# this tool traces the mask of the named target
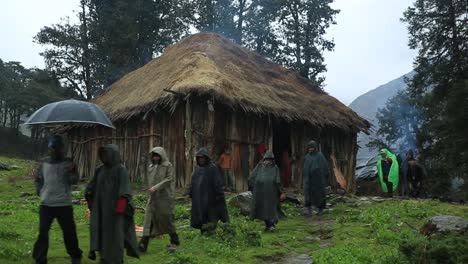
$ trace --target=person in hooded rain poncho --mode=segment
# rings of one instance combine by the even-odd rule
[[[393,191],[397,190],[399,181],[399,167],[396,156],[387,149],[383,148],[380,153],[377,163],[377,169],[378,175],[381,185],[383,192],[388,193],[389,197],[393,197]]]
[[[124,253],[124,248],[127,248],[127,255],[134,257],[139,257],[134,222],[133,218],[134,214],[134,208],[132,198],[132,191],[127,170],[121,163],[119,151],[116,145],[111,144],[100,148],[98,154],[103,165],[97,169],[94,176],[90,181],[86,190],[86,199],[91,212],[90,219],[90,249],[89,258],[94,260],[96,258],[95,251],[100,252],[100,263],[112,264],[123,263]]]
[[[329,172],[328,162],[322,153],[318,149],[317,143],[314,141],[310,141],[308,144],[308,153],[304,159],[303,176],[303,180],[305,200],[305,204],[304,215],[311,215],[312,211],[312,206],[319,208],[318,214],[322,214],[323,210],[326,205],[326,189]]]
[[[262,161],[258,164],[252,172],[249,178],[249,187],[252,191],[253,195],[252,203],[251,218],[256,219],[263,220],[266,226],[265,231],[275,231],[275,226],[278,221],[280,213],[279,209],[280,207],[280,198],[282,190],[281,184],[280,173],[279,169],[274,162],[274,155],[271,151],[267,151],[264,156]]]
[[[223,187],[223,179],[220,175],[218,168],[212,161],[206,148],[201,148],[196,154],[197,167],[195,169],[192,175],[192,179],[189,191],[188,193],[192,201],[191,216],[191,227],[202,230],[202,233],[215,227],[218,221],[227,222],[230,220],[229,219]]]
[[[139,245],[140,252],[146,252],[148,246],[149,238],[165,234],[169,234],[170,238],[170,243],[166,248],[172,253],[179,244],[179,240],[175,226],[175,182],[174,167],[169,161],[165,150],[161,147],[156,147],[151,150],[151,164],[148,169],[147,183],[149,195],[148,203],[145,210],[145,214],[143,236]]]

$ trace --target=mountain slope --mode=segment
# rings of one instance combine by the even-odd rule
[[[376,117],[378,109],[385,107],[386,102],[400,91],[406,89],[405,77],[411,78],[414,74],[414,72],[409,73],[389,82],[374,89],[356,98],[349,106],[353,110],[366,119],[372,124],[371,133],[369,136],[362,133],[358,134],[358,143],[360,147],[357,157],[358,159],[358,164],[364,159],[374,156],[374,152],[369,150],[366,146],[370,139],[378,129],[378,123]]]

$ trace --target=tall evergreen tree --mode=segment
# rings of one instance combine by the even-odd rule
[[[45,46],[45,51],[41,54],[45,59],[47,67],[51,70],[72,89],[80,93],[83,98],[90,99],[96,95],[104,88],[108,86],[127,73],[147,63],[167,46],[177,41],[188,31],[191,14],[186,0],[137,0],[133,1],[119,0],[81,0],[78,14],[80,23],[74,24],[66,20],[60,24],[44,27],[35,38],[36,42]]]
[[[46,47],[44,51],[40,53],[44,58],[47,69],[54,72],[55,76],[61,80],[69,89],[77,92],[85,99],[91,99],[99,90],[102,86],[102,82],[98,77],[96,73],[96,63],[97,55],[90,37],[90,23],[91,23],[86,0],[80,1],[80,10],[78,13],[79,23],[75,24],[71,23],[69,18],[63,20],[62,23],[44,27],[40,31],[34,38],[35,42]]]
[[[323,56],[323,51],[330,51],[334,49],[334,44],[333,40],[329,40],[324,37],[326,31],[331,25],[336,23],[334,19],[340,10],[333,9],[330,5],[334,0],[282,0],[280,25],[282,36],[286,41],[283,47],[283,60],[286,65],[295,70],[304,78],[309,78],[317,84],[321,86],[325,78],[319,75],[326,71],[326,67]]]
[[[244,45],[258,53],[275,61],[279,62],[280,52],[281,52],[280,47],[282,44],[277,26],[279,19],[279,13],[281,4],[281,0],[253,0],[249,7],[249,12],[246,13],[245,18],[245,27],[243,41]]]
[[[379,109],[376,116],[379,125],[375,137],[369,142],[368,147],[375,148],[379,147],[381,145],[387,146],[398,153],[405,153],[409,150],[415,151],[420,150],[422,146],[420,137],[421,119],[420,111],[415,107],[407,91],[399,91],[394,97],[393,97],[388,100],[383,108]]]
[[[468,140],[466,136],[468,132],[468,75],[468,2],[464,0],[416,0],[414,4],[405,11],[402,21],[407,24],[409,33],[409,47],[418,50],[418,55],[414,62],[416,75],[408,82],[410,94],[416,106],[422,110],[423,116],[422,137],[423,141],[422,156],[438,173],[437,177],[467,176]]]

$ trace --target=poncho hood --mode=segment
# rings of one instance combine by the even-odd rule
[[[263,155],[263,160],[269,159],[273,159],[274,160],[275,158],[274,153],[272,151],[268,150],[268,152],[267,150],[264,156]]]
[[[99,150],[105,151],[109,164],[111,167],[121,163],[121,159],[118,146],[114,144],[109,144],[104,146]]]
[[[161,160],[160,164],[163,165],[168,165],[169,163],[168,157],[166,152],[164,148],[162,147],[156,147],[151,150],[150,154],[156,154],[160,156],[161,158]]]
[[[391,159],[392,163],[388,177],[388,181],[392,182],[394,191],[397,190],[399,181],[399,165],[397,159],[397,157],[387,149],[385,148],[384,148],[380,150],[380,153],[385,153],[387,157]],[[383,178],[382,163],[382,159],[383,159],[381,155],[378,156],[377,167],[378,175],[380,180],[382,189],[384,192],[388,192],[387,186]]]

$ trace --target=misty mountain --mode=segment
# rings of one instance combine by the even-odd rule
[[[357,156],[358,164],[365,160],[375,155],[374,151],[369,150],[366,146],[370,139],[378,128],[378,123],[376,116],[378,109],[383,108],[388,100],[394,96],[400,91],[407,88],[407,86],[404,80],[405,77],[411,78],[415,72],[411,72],[376,88],[356,98],[349,106],[353,110],[366,119],[371,122],[372,126],[370,135],[366,135],[363,133],[358,134],[358,144],[360,148]]]

